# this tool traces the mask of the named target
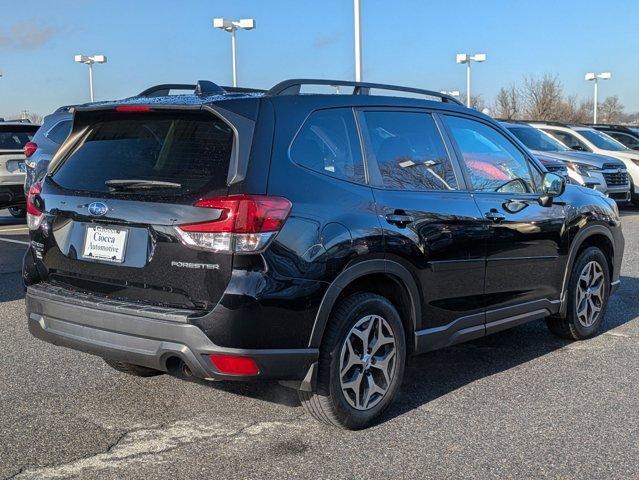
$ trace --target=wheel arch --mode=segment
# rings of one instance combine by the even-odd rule
[[[358,291],[370,291],[377,293],[384,294],[391,285],[395,285],[401,298],[388,298],[398,310],[406,330],[409,353],[414,348],[414,341],[410,341],[414,332],[420,328],[421,318],[421,299],[416,281],[408,269],[395,261],[384,259],[375,259],[362,261],[348,267],[336,277],[324,295],[316,316],[309,343],[309,347],[318,349],[321,344],[328,321],[333,310],[342,298]]]
[[[602,225],[591,225],[579,231],[575,237],[570,247],[568,259],[565,270],[562,285],[560,314],[562,317],[566,315],[567,307],[567,289],[571,271],[575,261],[580,253],[586,248],[591,246],[595,246],[601,249],[606,257],[610,273],[612,276],[614,267],[615,249],[615,243],[614,238],[609,229]]]

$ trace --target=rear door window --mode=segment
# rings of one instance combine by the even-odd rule
[[[366,144],[365,149],[369,168],[376,168],[381,179],[382,186],[389,189],[426,190],[454,190],[458,187],[452,164],[434,120],[430,114],[423,112],[391,111],[372,111],[364,110],[362,114],[364,119]]]
[[[311,114],[305,122],[292,144],[290,150],[290,157],[293,162],[320,173],[333,177],[358,183],[365,183],[364,168],[352,109],[335,109],[320,110]]]
[[[182,194],[222,188],[226,183],[234,136],[231,128],[219,118],[208,114],[154,113],[115,114],[90,126],[84,138],[54,172],[52,179],[63,188],[81,191],[118,194],[127,193],[109,186],[106,182],[136,180],[151,182],[168,182],[175,185],[165,188],[139,188],[146,194]],[[128,188],[127,192],[135,190]]]
[[[575,136],[567,132],[557,130],[547,129],[541,129],[545,132],[555,137],[570,149],[575,149],[589,152],[591,151],[589,147]]]
[[[57,144],[61,144],[68,136],[70,132],[72,123],[71,120],[66,120],[59,122],[50,129],[46,135],[47,139],[48,138]]]

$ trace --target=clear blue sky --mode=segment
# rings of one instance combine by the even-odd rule
[[[221,84],[230,84],[230,34],[211,28],[211,19],[216,16],[256,18],[257,30],[238,32],[239,84],[266,88],[287,77],[353,78],[352,0],[0,0],[4,5],[0,31],[0,116],[8,116],[24,109],[45,115],[60,105],[88,101],[87,67],[72,62],[74,53],[104,53],[109,63],[95,67],[96,99],[120,98],[135,94],[151,84],[209,79]],[[464,69],[453,61],[457,52],[487,52],[488,60],[474,69],[474,91],[490,103],[501,86],[521,81],[524,75],[558,74],[567,92],[584,98],[592,95],[592,85],[582,79],[586,71],[613,71],[613,79],[601,84],[601,96],[617,94],[630,113],[639,110],[639,1],[545,0],[469,0],[447,1],[423,0],[362,0],[364,80],[401,84],[433,89],[465,90]]]

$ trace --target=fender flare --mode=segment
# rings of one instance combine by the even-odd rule
[[[561,294],[560,300],[561,298],[560,314],[562,317],[566,315],[567,309],[567,290],[570,274],[579,249],[585,240],[595,235],[603,235],[609,240],[612,246],[613,256],[616,255],[614,238],[609,229],[602,225],[597,224],[588,226],[579,231],[573,240],[570,249],[562,283]]]
[[[373,259],[359,262],[348,267],[337,276],[326,291],[322,300],[315,319],[309,343],[309,348],[319,348],[331,312],[341,292],[356,279],[371,274],[386,274],[393,277],[407,289],[411,308],[411,320],[413,331],[418,331],[421,321],[421,303],[419,291],[415,280],[409,270],[398,262],[385,259]]]

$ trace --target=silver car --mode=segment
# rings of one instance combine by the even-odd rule
[[[0,209],[8,208],[11,214],[16,217],[25,216],[25,197],[23,189],[25,178],[25,151],[40,125],[17,121],[15,122],[0,122]]]
[[[615,200],[620,203],[625,203],[631,200],[630,185],[630,178],[625,164],[621,161],[610,156],[580,151],[571,150],[553,137],[525,123],[508,122],[501,123],[530,150],[535,154],[543,155],[545,158],[557,160],[564,162],[568,168],[568,176],[572,183],[592,188]]]

